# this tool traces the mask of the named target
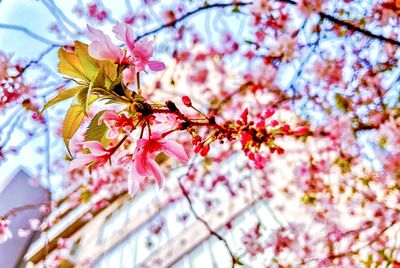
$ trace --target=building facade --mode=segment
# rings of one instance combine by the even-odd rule
[[[12,210],[12,209],[21,208],[21,211],[12,215],[9,228],[13,235],[13,238],[0,245],[0,268],[8,268],[25,267],[26,263],[25,264],[24,256],[31,243],[37,238],[37,232],[31,232],[27,235],[22,237],[17,235],[19,229],[30,229],[29,220],[34,219],[40,220],[43,217],[39,207],[49,201],[49,192],[41,186],[32,184],[32,179],[27,172],[21,169],[16,172],[16,174],[8,179],[0,190],[0,215],[4,215]]]
[[[222,235],[236,256],[242,256],[244,251],[243,237],[250,226],[254,226],[261,221],[269,225],[271,230],[264,230],[265,237],[274,229],[280,227],[280,222],[261,193],[254,192],[258,187],[258,180],[254,178],[242,182],[235,190],[234,197],[224,186],[217,187],[214,193],[220,197],[218,203],[210,207],[205,206],[200,202],[193,202],[192,206],[200,218],[207,222],[208,226],[196,218],[177,181],[167,180],[167,186],[160,191],[155,185],[151,185],[131,199],[125,192],[109,200],[110,205],[99,211],[93,211],[91,204],[101,200],[101,196],[94,197],[89,203],[81,204],[73,210],[60,201],[56,215],[60,220],[43,234],[39,240],[32,244],[25,258],[29,263],[28,267],[90,267],[98,268],[151,267],[230,267],[231,257],[223,243],[210,233],[208,227]],[[258,260],[250,256],[244,256],[241,261],[251,263],[253,267],[257,267],[257,263],[263,263],[273,255],[266,252]],[[70,245],[67,251],[58,249],[56,241],[65,237]]]

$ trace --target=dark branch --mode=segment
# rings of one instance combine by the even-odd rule
[[[343,252],[327,256],[326,258],[330,260],[338,259],[353,255],[359,254],[361,250],[370,246],[375,243],[381,238],[384,233],[398,223],[400,223],[397,221],[392,221],[387,226],[382,229],[367,243],[363,245],[356,249]],[[302,261],[299,265],[303,266],[304,265],[311,262],[319,261],[322,259],[315,258]],[[365,229],[372,227],[373,226],[367,226]]]
[[[165,24],[161,25],[155,29],[138,36],[135,41],[137,41],[147,36],[157,33],[165,28],[174,27],[178,23],[193,15],[205,10],[216,8],[236,7],[245,6],[252,4],[252,2],[233,2],[231,3],[219,3],[207,5],[202,6],[181,16],[181,17],[175,20]],[[400,46],[400,41],[394,40],[381,35],[375,34],[367,30],[355,25],[350,22],[341,20],[337,18],[323,12],[319,12],[320,17],[329,21],[333,23],[344,27],[351,31],[357,32],[362,34],[373,39],[375,39],[395,45]],[[297,5],[297,2],[292,0],[275,0],[277,1],[293,5]]]
[[[319,15],[324,19],[326,19],[334,23],[342,26],[348,29],[349,30],[363,34],[373,39],[376,39],[385,42],[395,45],[400,46],[400,41],[398,41],[385,37],[384,36],[375,34],[365,29],[359,27],[355,25],[350,22],[340,20],[330,15],[320,12]]]
[[[54,44],[53,44],[41,53],[39,55],[37,59],[33,60],[31,60],[28,64],[24,66],[22,71],[21,74],[23,74],[26,70],[32,66],[37,64],[40,63],[41,60],[55,48],[59,47],[58,45]]]
[[[384,36],[375,34],[365,29],[359,27],[355,25],[350,22],[341,20],[337,18],[323,12],[319,12],[320,17],[324,19],[328,20],[335,24],[342,26],[348,29],[349,30],[363,34],[371,38],[390,43],[395,45],[400,46],[400,41],[395,40],[385,37]],[[297,2],[296,2],[292,0],[278,0],[276,1],[287,3],[293,5],[297,5]]]
[[[219,8],[233,7],[240,6],[245,6],[251,4],[251,3],[242,2],[238,2],[236,3],[218,3],[214,4],[204,5],[198,8],[183,15],[177,19],[168,23],[162,25],[155,29],[138,36],[135,40],[136,41],[137,41],[145,37],[156,33],[164,29],[165,28],[173,27],[178,23],[193,15],[208,9]]]
[[[222,242],[223,242],[228,252],[231,257],[232,263],[232,267],[235,267],[235,265],[240,263],[239,259],[234,254],[232,250],[226,240],[218,233],[212,229],[208,222],[198,215],[193,206],[192,200],[190,199],[188,191],[184,188],[184,186],[181,181],[182,178],[188,175],[188,174],[193,167],[194,165],[194,161],[189,165],[187,173],[180,177],[178,179],[179,186],[181,190],[183,195],[187,201],[189,205],[190,210],[197,220],[201,222],[207,229],[211,235],[215,237]]]
[[[49,203],[40,203],[38,204],[30,204],[18,207],[16,207],[10,210],[2,216],[0,216],[0,219],[7,219],[11,217],[13,217],[19,213],[24,211],[27,210],[36,209],[40,207],[45,205],[49,205]]]

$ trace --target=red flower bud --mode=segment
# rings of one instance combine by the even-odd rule
[[[202,139],[201,136],[197,135],[198,136],[193,137],[192,142],[193,145],[197,145]]]
[[[290,126],[287,124],[285,124],[281,126],[280,129],[285,132],[288,133],[286,132],[290,132]]]
[[[304,126],[299,126],[301,127],[297,127],[294,131],[294,134],[297,135],[302,135],[306,133],[307,131],[308,133],[308,127]]]
[[[284,149],[280,147],[277,147],[276,150],[279,155],[285,154],[284,153]]]
[[[194,151],[195,153],[199,153],[200,151],[203,147],[202,148],[201,144],[198,145],[194,147]]]
[[[274,109],[267,108],[263,113],[263,117],[266,118],[268,118],[274,115],[275,111]]]
[[[192,105],[191,99],[187,96],[183,96],[182,99],[183,104],[188,107],[191,107]]]
[[[280,123],[276,120],[271,120],[270,125],[271,127],[275,127]]]
[[[211,146],[207,145],[205,146],[204,146],[200,152],[200,155],[204,157],[207,155],[210,149],[210,147]]]

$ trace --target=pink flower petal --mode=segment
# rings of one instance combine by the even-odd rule
[[[157,61],[150,61],[149,60],[148,65],[150,69],[150,70],[155,71],[161,71],[165,69],[165,64],[163,62]]]
[[[130,170],[128,177],[128,194],[132,197],[134,196],[139,189],[140,187],[140,183],[143,179],[143,177],[137,173],[134,167],[131,167]]]
[[[87,141],[83,143],[85,148],[89,149],[92,155],[95,156],[102,156],[108,154],[108,151],[104,149],[103,145],[100,142],[96,141]]]
[[[135,168],[137,173],[142,176],[147,176],[148,172],[148,163],[147,154],[143,152],[143,150],[135,154],[134,164],[134,168]]]
[[[113,31],[118,39],[126,44],[129,50],[134,50],[135,48],[135,40],[133,30],[128,25],[124,25],[118,21],[117,21],[116,25],[113,27]]]
[[[163,173],[160,167],[157,163],[157,162],[153,160],[149,160],[151,161],[148,161],[148,167],[150,168],[151,172],[153,175],[160,189],[163,185],[164,184],[165,178]]]
[[[136,71],[134,67],[133,66],[129,68],[128,68],[123,71],[123,81],[126,86],[135,84],[136,82]]]
[[[110,60],[119,61],[124,57],[123,52],[120,47],[113,44],[109,36],[105,35],[102,31],[91,27],[87,24],[88,32],[88,37],[92,42],[89,46],[88,51],[89,49],[89,55],[97,59],[102,60]]]
[[[137,149],[142,148],[149,142],[149,140],[144,138],[142,138],[138,140],[137,143],[136,147]],[[153,138],[154,134],[154,132],[152,135]]]
[[[136,43],[135,48],[136,49],[130,51],[133,55],[141,60],[143,60],[147,61],[153,54],[153,48],[152,41],[151,41],[147,38],[143,38],[141,41]]]
[[[162,147],[162,151],[169,156],[177,158],[179,161],[184,162],[184,163],[188,161],[188,156],[182,145],[172,140],[165,140]]]
[[[104,121],[117,121],[119,119],[119,115],[115,112],[110,110],[107,110],[107,111],[103,113],[100,117],[98,121],[98,125],[99,125]]]
[[[123,24],[121,22],[117,21],[115,26],[111,29],[114,29],[112,30],[115,35],[117,39],[123,42],[125,42],[125,28]]]
[[[96,157],[90,154],[84,154],[78,156],[70,162],[69,171],[71,171],[73,170],[84,166],[91,162],[95,161],[96,159]]]

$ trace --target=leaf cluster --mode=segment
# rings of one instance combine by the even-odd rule
[[[122,75],[123,71],[127,66],[117,64],[110,60],[98,60],[91,57],[88,52],[88,45],[75,40],[73,50],[69,50],[61,47],[58,52],[59,59],[58,70],[67,79],[73,80],[76,84],[74,87],[60,90],[56,96],[45,104],[41,112],[56,104],[69,99],[74,99],[65,116],[62,134],[64,142],[68,150],[70,141],[73,136],[81,125],[90,108],[95,102],[102,101],[106,104],[115,103],[124,104],[128,106],[132,103],[132,96],[122,81]],[[91,121],[86,132],[86,140],[95,140],[107,145],[108,142],[105,136],[108,127],[103,123],[99,125],[98,120],[104,112],[100,112]]]

